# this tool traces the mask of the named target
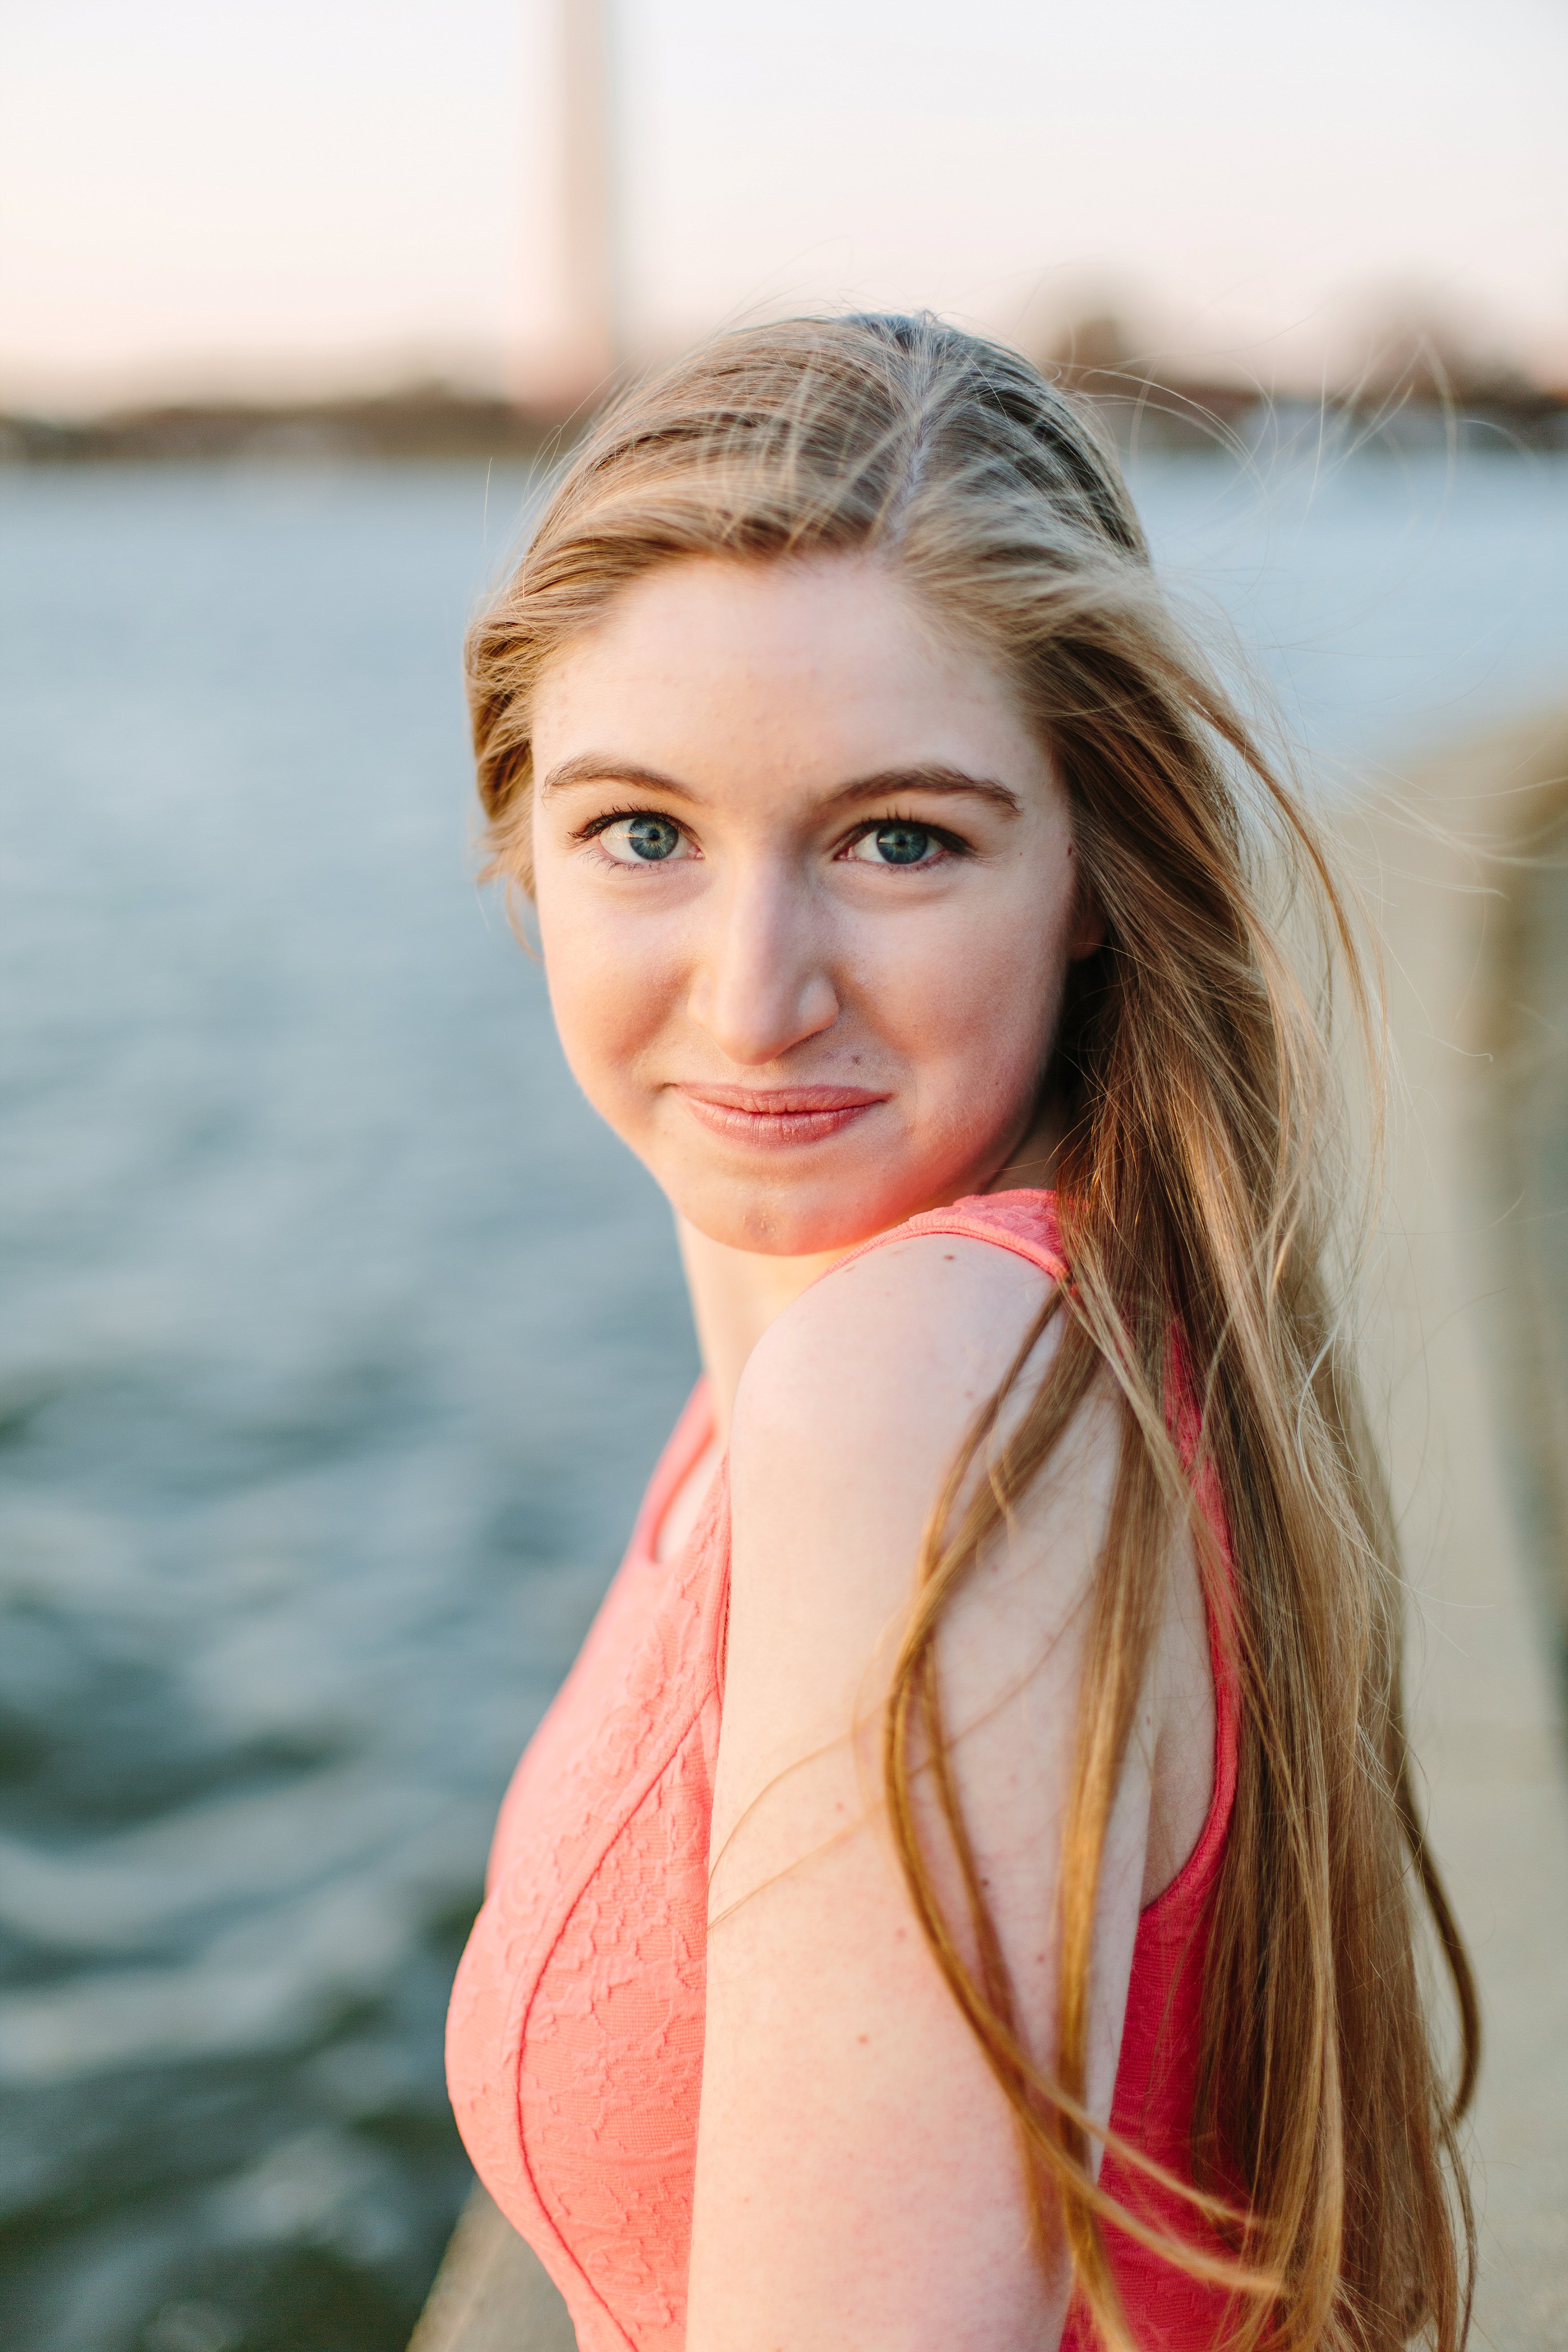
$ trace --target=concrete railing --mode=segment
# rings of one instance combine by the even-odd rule
[[[1485,2045],[1472,2133],[1481,2250],[1476,2340],[1498,2352],[1555,2352],[1568,2342],[1568,1798],[1559,1674],[1568,1586],[1560,1533],[1568,1523],[1568,1468],[1561,1441],[1568,1364],[1568,876],[1542,858],[1555,832],[1568,833],[1568,719],[1559,717],[1467,745],[1426,765],[1401,806],[1374,806],[1363,829],[1385,952],[1392,1035],[1401,1084],[1391,1141],[1385,1257],[1373,1301],[1372,1360],[1387,1413],[1393,1477],[1412,1597],[1411,1718],[1428,1793],[1431,1833],[1480,1978]],[[1566,1147],[1555,1158],[1531,1126],[1555,1121]]]
[[[409,2352],[575,2352],[575,2336],[562,2299],[540,2263],[482,2189],[476,2189],[458,2225],[423,2315],[409,2346]]]

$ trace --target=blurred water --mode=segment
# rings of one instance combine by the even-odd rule
[[[457,653],[463,616],[516,529],[522,482],[468,471],[333,471],[20,473],[0,478],[0,2289],[13,2352],[387,2352],[402,2344],[465,2179],[440,2087],[440,2022],[500,1786],[579,1639],[695,1360],[664,1208],[576,1097],[552,1044],[540,977],[473,890]],[[1562,695],[1568,628],[1568,462],[1472,455],[1276,465],[1263,481],[1215,460],[1138,469],[1154,539],[1201,609],[1259,649],[1331,782],[1432,736]]]
[[[1318,784],[1331,794],[1388,780],[1424,750],[1568,699],[1568,453],[1531,456],[1476,431],[1455,452],[1321,445],[1310,416],[1240,467],[1212,461],[1134,466],[1131,476],[1158,558],[1219,656],[1264,673],[1292,738],[1308,747]]]
[[[577,1642],[694,1359],[660,1200],[576,1097],[553,1048],[540,977],[472,889],[457,650],[466,609],[517,515],[519,485],[477,475],[26,475],[5,482],[4,1163],[0,1170],[4,1783],[0,1792],[0,2074],[8,2347],[400,2346],[463,2181],[440,2084],[440,2021],[500,1785]]]

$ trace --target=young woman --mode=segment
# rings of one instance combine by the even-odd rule
[[[563,2287],[584,2352],[1038,2352],[1070,2347],[1458,2347],[1465,2333],[1468,2214],[1453,2138],[1476,2056],[1470,1979],[1412,1809],[1399,1696],[1400,1588],[1330,1260],[1336,1139],[1321,1018],[1325,957],[1354,972],[1344,914],[1313,830],[1172,622],[1117,469],[1087,418],[1016,356],[931,321],[867,316],[732,334],[626,398],[589,435],[470,649],[471,709],[496,871],[531,893],[562,1041],[583,1089],[671,1198],[707,1371],[656,1474],[620,1577],[508,1796],[449,2026],[452,2095],[479,2174]],[[1464,2051],[1457,2097],[1438,2078],[1417,1983],[1420,1898],[1458,1990]]]

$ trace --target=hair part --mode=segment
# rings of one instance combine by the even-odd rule
[[[1108,2252],[1109,2231],[1152,2232],[1096,2185],[1096,2140],[1227,2233],[1224,2262],[1177,2234],[1152,2233],[1173,2264],[1234,2289],[1237,2344],[1294,2352],[1394,2352],[1418,2336],[1456,2352],[1468,2330],[1474,2229],[1457,2136],[1479,2048],[1475,1986],[1414,1806],[1401,1690],[1403,1593],[1388,1503],[1345,1327],[1342,1134],[1329,1030],[1335,985],[1374,1060],[1380,1026],[1346,903],[1320,831],[1171,615],[1113,457],[1089,415],[1015,353],[931,320],[857,315],[731,332],[619,399],[578,448],[515,573],[471,632],[467,676],[492,870],[528,886],[532,701],[542,672],[636,577],[680,559],[870,555],[1003,667],[1058,763],[1106,942],[1073,971],[1048,1075],[1068,1113],[1058,1203],[1069,1278],[1045,1310],[1066,1320],[1047,1371],[998,1442],[999,1415],[1039,1331],[967,1437],[930,1524],[884,1723],[883,1764],[892,1832],[917,1917],[1015,2116],[1041,2241],[1064,2233],[1079,2290],[1108,2345],[1131,2352]],[[1060,1878],[1061,1953],[1055,2064],[1047,2075],[1030,2056],[947,1759],[938,1651],[945,1607],[1052,1457],[1091,1384],[1110,1379],[1123,1419],[1120,1465],[1096,1575]],[[1193,2179],[1182,2185],[1096,2125],[1086,2107],[1093,1925],[1106,1832],[1146,1677],[1176,1529],[1186,1525],[1239,1694],[1238,1782],[1205,1969]],[[1448,1967],[1460,2014],[1461,2078],[1450,2095],[1435,2055],[1417,1968],[1423,1907]],[[924,1773],[968,1916],[952,1921],[938,1901]],[[1211,1488],[1223,1497],[1228,1559],[1198,1504]]]

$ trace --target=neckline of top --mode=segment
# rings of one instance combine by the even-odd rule
[[[666,1569],[671,1561],[658,1559],[657,1545],[664,1517],[689,1474],[712,1440],[715,1423],[711,1385],[705,1371],[700,1375],[684,1405],[658,1463],[643,1499],[630,1538],[630,1553],[643,1564]]]

